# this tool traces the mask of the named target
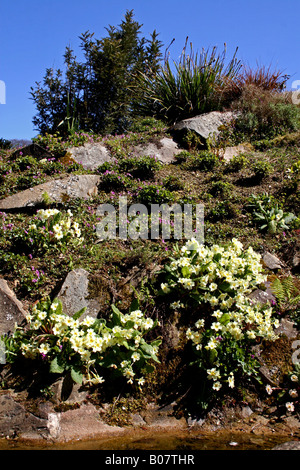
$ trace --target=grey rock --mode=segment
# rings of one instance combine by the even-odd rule
[[[265,290],[266,291],[259,289],[255,289],[249,296],[249,298],[255,302],[257,302],[263,304],[271,303],[276,301],[275,297],[269,289]]]
[[[137,156],[155,156],[160,162],[164,164],[168,164],[176,161],[175,156],[183,150],[178,147],[176,142],[172,139],[167,137],[165,137],[157,141],[150,142],[144,146],[142,145],[138,146],[133,149],[133,154]]]
[[[85,269],[80,268],[70,272],[67,276],[57,297],[62,303],[64,312],[69,315],[73,315],[81,309],[86,307],[86,310],[81,319],[85,318],[88,315],[97,318],[100,307],[97,299],[89,298],[89,274]]]
[[[248,406],[243,406],[241,410],[241,416],[244,418],[248,418],[253,413],[252,409]]]
[[[300,254],[298,253],[296,254],[295,254],[293,258],[292,263],[293,268],[298,268],[300,265]]]
[[[249,296],[249,297],[252,301],[257,302],[262,304],[266,304],[268,303],[273,304],[277,301],[273,293],[270,288],[270,284],[269,282],[265,282],[264,287],[265,285],[265,290],[259,289],[255,289]]]
[[[60,436],[59,437],[61,441],[64,441],[80,439],[89,439],[107,435],[112,436],[122,435],[125,431],[121,427],[108,425],[99,418],[99,409],[91,403],[82,404],[79,409],[71,409],[61,413],[59,423]]]
[[[291,431],[296,433],[296,432],[300,430],[300,421],[297,415],[290,415],[292,416],[287,416],[283,418],[283,422],[286,426],[290,428]]]
[[[148,426],[152,428],[159,428],[178,427],[178,428],[182,427],[186,427],[186,420],[183,418],[179,419],[174,416],[174,410],[172,406],[166,406],[162,408],[150,410],[145,417],[145,420]]]
[[[0,336],[14,330],[15,323],[19,324],[24,320],[26,315],[26,311],[23,307],[21,302],[17,299],[15,294],[9,287],[6,281],[1,278],[0,281]]]
[[[86,398],[88,394],[87,389],[84,390],[81,384],[74,383],[68,374],[64,377],[60,378],[51,386],[51,390],[53,394],[52,401],[58,403],[64,402],[66,404],[72,404],[70,405],[82,403]]]
[[[205,419],[201,418],[194,418],[188,417],[187,422],[188,426],[191,427],[202,427],[205,423]]]
[[[279,326],[275,331],[276,334],[279,335],[285,335],[287,338],[292,339],[297,338],[298,333],[297,328],[296,328],[294,323],[285,318],[283,318],[280,320],[280,324]]]
[[[5,210],[14,209],[38,205],[42,202],[44,193],[47,193],[53,202],[63,202],[67,199],[80,198],[89,198],[98,194],[98,185],[100,181],[100,176],[96,175],[73,175],[66,178],[53,180],[40,185],[38,185],[0,200],[0,210]]]
[[[60,436],[61,431],[60,422],[60,413],[49,413],[48,416],[48,420],[47,427],[49,431],[49,434],[51,438],[56,439]]]
[[[26,433],[38,433],[42,437],[48,437],[49,433],[48,426],[48,420],[37,417],[32,414],[25,409],[24,406],[16,402],[11,394],[6,392],[0,394],[0,436],[5,437],[14,437],[14,436]]]
[[[274,387],[276,387],[279,385],[279,381],[276,377],[275,378],[273,373],[272,375],[272,372],[267,366],[263,365],[259,368],[259,370],[260,374],[268,384]]]
[[[222,156],[225,162],[229,162],[234,157],[246,152],[247,150],[247,148],[243,145],[242,144],[232,147],[226,147]]]
[[[67,149],[67,152],[71,154],[72,158],[78,163],[82,165],[84,169],[90,170],[94,170],[102,164],[113,160],[108,149],[101,143],[86,143],[82,146],[78,147],[74,147]]]
[[[134,426],[142,426],[146,424],[145,420],[142,417],[139,413],[133,413],[131,417],[131,424]]]
[[[279,260],[279,258],[272,254],[268,252],[266,252],[263,256],[263,262],[267,268],[268,268],[271,270],[275,270],[280,269],[283,267],[283,263]]]
[[[228,123],[234,119],[235,114],[231,112],[224,112],[212,111],[214,112],[207,113],[187,119],[181,121],[174,125],[172,129],[175,133],[179,131],[193,131],[201,137],[203,141],[212,140],[219,135],[221,126]]]
[[[272,448],[271,450],[300,450],[300,441],[289,441],[282,444],[280,444]]]

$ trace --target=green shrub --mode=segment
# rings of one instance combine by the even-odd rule
[[[273,167],[268,161],[264,160],[256,160],[251,167],[252,170],[254,174],[255,179],[260,182],[261,181],[272,173],[273,169]]]
[[[154,118],[154,117],[149,116],[147,117],[143,117],[135,119],[132,123],[130,127],[130,132],[140,133],[153,131],[155,132],[162,131],[165,127],[165,123]]]
[[[120,158],[114,162],[106,162],[99,166],[97,170],[99,173],[103,174],[103,180],[108,182],[110,174],[112,179],[114,174],[119,179],[133,178],[145,180],[154,178],[156,172],[161,168],[162,164],[158,161],[156,157],[152,156],[145,156],[139,157],[125,156]],[[117,188],[121,185],[117,184]]]
[[[245,168],[249,165],[249,161],[244,155],[240,154],[241,155],[235,155],[231,160],[226,163],[225,168],[225,172],[227,173],[231,173],[238,172]]]
[[[155,156],[142,156],[140,157],[129,157],[123,158],[119,160],[117,166],[120,172],[129,173],[132,177],[145,180],[154,178],[155,172],[159,170],[162,165]]]
[[[178,177],[174,175],[170,175],[163,180],[163,185],[167,190],[174,191],[180,190],[184,189],[184,184],[182,180]]]
[[[270,91],[265,91],[252,85],[245,87],[241,96],[234,106],[238,112],[233,128],[231,130],[232,134],[238,135],[240,140],[262,141],[274,138],[285,133],[295,132],[299,129],[300,123],[300,109],[289,101],[285,95],[279,93],[275,94]]]
[[[38,161],[33,157],[28,155],[29,156],[21,156],[17,157],[15,161],[12,163],[11,167],[13,171],[23,171],[29,168],[30,167],[34,167],[34,168],[38,165]]]
[[[214,196],[228,196],[233,194],[234,192],[234,187],[231,183],[221,180],[217,181],[214,181],[211,186],[211,188],[209,192]]]
[[[165,189],[161,186],[154,184],[152,185],[145,185],[138,190],[137,195],[138,202],[145,204],[161,204],[170,202],[174,200],[173,194],[169,190]]]
[[[180,163],[185,163],[192,155],[189,151],[185,150],[182,151],[175,155],[175,159],[177,163],[182,164]]]
[[[219,158],[213,153],[209,151],[202,151],[196,155],[193,155],[186,159],[186,161],[184,167],[190,170],[211,171],[219,164]]]
[[[123,190],[129,187],[131,187],[132,183],[132,178],[129,176],[121,174],[117,171],[112,170],[112,171],[107,170],[103,175],[101,181],[101,189],[105,191],[114,191]]]
[[[289,133],[282,135],[276,137],[272,139],[268,139],[257,141],[253,143],[254,148],[260,151],[263,151],[267,149],[274,148],[280,148],[284,147],[288,148],[295,147],[299,147],[300,143],[300,133],[299,131],[297,132]]]
[[[208,216],[210,220],[217,221],[221,221],[226,219],[230,219],[234,217],[237,217],[238,213],[238,211],[234,204],[230,201],[228,200],[224,200],[226,201],[221,201],[216,203],[215,205],[210,211]]]

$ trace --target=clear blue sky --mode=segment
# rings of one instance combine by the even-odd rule
[[[6,104],[0,104],[0,137],[7,138],[29,139],[38,134],[33,128],[32,119],[35,113],[34,103],[30,99],[30,87],[35,85],[35,81],[41,81],[48,67],[59,68],[63,66],[62,57],[66,46],[70,45],[80,55],[78,36],[88,30],[95,33],[95,37],[100,39],[106,35],[105,27],[120,24],[127,10],[134,10],[136,20],[143,25],[142,34],[148,37],[155,28],[160,35],[160,39],[167,47],[174,37],[175,41],[171,48],[171,58],[177,60],[188,36],[195,49],[217,46],[221,51],[226,42],[228,59],[238,46],[238,58],[251,66],[255,66],[257,62],[283,71],[292,77],[288,83],[289,88],[294,80],[300,80],[299,46],[300,32],[299,24],[300,12],[300,0],[212,0],[85,0],[0,0],[0,80],[5,82],[6,94]]]

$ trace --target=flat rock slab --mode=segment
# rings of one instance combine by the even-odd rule
[[[193,131],[205,140],[205,141],[210,138],[217,137],[220,132],[219,129],[222,125],[229,123],[235,116],[235,114],[231,112],[224,112],[212,111],[214,112],[207,113],[187,119],[183,120],[179,122],[172,127],[173,131]]]
[[[69,272],[57,297],[62,303],[64,312],[71,316],[73,315],[86,306],[86,310],[81,319],[85,318],[87,315],[96,318],[101,307],[97,299],[89,298],[89,273],[85,270],[81,268]]]
[[[134,148],[133,152],[135,156],[153,156],[157,158],[161,163],[166,164],[172,163],[176,160],[175,156],[183,150],[178,147],[176,142],[172,138],[165,137],[155,142],[151,142],[145,145],[141,145]]]
[[[10,289],[6,281],[1,278],[0,281],[0,336],[9,332],[10,331],[14,331],[15,323],[20,324],[25,318],[26,312],[21,303],[16,297],[14,292]]]
[[[53,202],[64,202],[68,198],[89,198],[98,194],[98,185],[100,181],[100,176],[96,175],[73,175],[66,178],[53,180],[40,185],[38,185],[8,197],[0,200],[0,210],[6,210],[34,206],[42,202],[42,194],[47,193]]]
[[[99,411],[95,406],[90,403],[81,405],[80,409],[69,410],[59,415],[59,435],[57,436],[60,440],[65,441],[79,439],[88,439],[97,437],[98,439],[102,434],[106,437],[120,435],[124,434],[124,428],[116,426],[111,426],[103,422],[99,417]]]
[[[108,149],[101,143],[86,143],[82,146],[78,147],[74,147],[67,149],[67,152],[71,154],[73,160],[82,165],[84,169],[90,170],[94,170],[98,168],[102,164],[113,160]]]
[[[226,147],[223,156],[222,154],[224,161],[228,162],[233,158],[239,155],[248,151],[247,147],[241,144],[236,146],[230,147]]]

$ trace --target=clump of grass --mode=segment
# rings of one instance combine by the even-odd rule
[[[284,74],[281,70],[272,69],[270,64],[267,68],[267,66],[260,66],[258,65],[256,69],[252,68],[249,66],[243,66],[242,71],[239,78],[240,89],[249,85],[254,85],[262,90],[266,90],[271,91],[280,92],[285,89],[286,83],[289,77],[289,76]]]
[[[186,51],[187,43],[182,52],[179,62],[174,61],[172,66],[167,56],[164,65],[156,75],[142,75],[139,84],[143,92],[143,100],[141,107],[145,114],[154,114],[172,123],[193,116],[215,110],[220,110],[236,97],[237,88],[235,81],[242,65],[236,57],[237,49],[228,64],[226,64],[226,48],[220,53],[215,46],[212,50],[204,49],[199,53],[194,51],[190,43],[190,53]]]

